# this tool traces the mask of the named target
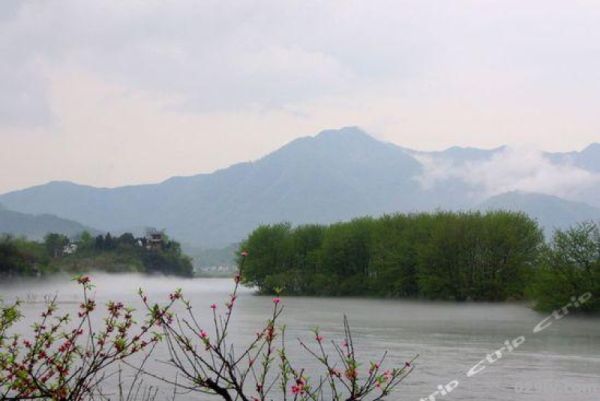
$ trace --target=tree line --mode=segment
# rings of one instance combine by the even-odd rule
[[[583,292],[600,290],[600,243],[597,224],[585,223],[565,231],[557,231],[550,243],[545,243],[543,234],[537,222],[522,213],[505,211],[475,212],[440,212],[388,215],[378,218],[361,218],[329,225],[303,225],[295,227],[288,223],[259,226],[239,247],[252,253],[243,273],[243,282],[255,286],[263,293],[283,292],[294,295],[359,296],[404,297],[454,300],[497,301],[533,299],[542,310],[554,307]],[[585,307],[598,309],[598,304],[591,302]]]
[[[37,276],[60,272],[75,273],[96,270],[111,272],[131,272],[158,273],[185,276],[191,276],[193,272],[191,258],[183,254],[180,244],[161,233],[156,241],[151,244],[147,237],[136,237],[130,233],[125,233],[119,236],[113,236],[109,233],[95,237],[84,231],[75,240],[61,234],[51,233],[47,234],[43,241],[31,241],[23,238],[6,235],[0,237],[0,277]]]

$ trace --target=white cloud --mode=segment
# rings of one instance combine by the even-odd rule
[[[423,175],[418,178],[424,188],[431,188],[446,181],[456,179],[468,184],[472,191],[471,195],[475,198],[481,200],[487,197],[511,191],[533,192],[557,196],[567,199],[577,200],[582,193],[591,188],[600,185],[600,175],[583,169],[568,163],[552,163],[541,151],[528,147],[513,148],[508,147],[494,153],[488,160],[459,162],[438,156],[424,155],[416,156],[424,167]]]

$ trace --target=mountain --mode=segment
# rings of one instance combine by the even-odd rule
[[[441,151],[432,151],[428,152],[422,151],[415,151],[409,150],[412,154],[417,155],[427,156],[455,164],[460,165],[470,162],[478,162],[488,160],[496,154],[506,149],[506,147],[502,146],[491,149],[482,149],[470,147],[464,147],[454,146]]]
[[[568,163],[592,172],[600,172],[600,143],[592,143],[581,151],[579,152],[551,153],[546,153],[547,157],[551,160],[557,163]]]
[[[438,208],[455,210],[475,207],[482,199],[481,188],[455,171],[471,170],[477,174],[477,165],[502,153],[506,148],[484,149],[453,147],[440,152],[419,152],[377,140],[354,126],[336,130],[326,130],[313,137],[299,138],[257,161],[241,163],[207,174],[172,178],[157,184],[128,186],[116,188],[98,188],[67,182],[55,182],[1,195],[0,202],[13,210],[33,214],[48,213],[106,231],[119,232],[150,226],[163,229],[183,243],[204,248],[222,247],[241,240],[259,224],[287,221],[295,224],[310,223],[329,223],[359,216],[397,212],[430,211]],[[595,169],[597,143],[580,152],[546,155],[558,163],[573,163]],[[600,200],[594,189],[588,196]]]
[[[72,237],[84,231],[88,231],[91,233],[97,233],[98,231],[85,226],[79,223],[48,214],[34,215],[8,210],[0,205],[0,234],[9,234],[19,236],[25,236],[30,239],[35,240],[41,240],[48,232],[63,234]]]
[[[536,193],[530,193],[515,191],[494,196],[479,204],[477,208],[481,210],[492,210],[499,209],[515,211],[521,211],[538,220],[545,227],[546,234],[550,234],[556,228],[564,229],[576,223],[591,220],[600,221],[600,208],[593,207],[584,203],[565,200],[554,196]]]
[[[76,220],[103,230],[119,231],[134,226],[153,226],[165,229],[176,238],[189,243],[207,246],[221,246],[238,241],[259,224],[283,221],[298,223],[320,222],[327,223],[367,214],[414,210],[439,206],[433,197],[424,195],[416,178],[421,171],[421,164],[403,149],[395,145],[378,141],[356,128],[351,127],[338,130],[323,131],[318,136],[300,138],[255,162],[241,163],[213,173],[186,177],[175,177],[158,184],[122,187],[113,189],[90,187],[67,182],[55,182],[2,195],[0,201],[11,208],[29,213],[50,213]]]

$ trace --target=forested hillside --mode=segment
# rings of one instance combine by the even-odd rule
[[[186,276],[193,275],[191,259],[182,253],[180,244],[162,235],[154,240],[147,238],[135,238],[130,232],[114,238],[109,234],[94,237],[85,231],[76,241],[63,235],[54,233],[49,234],[40,242],[8,236],[0,236],[0,278],[5,279],[20,277],[44,276],[49,274],[61,272],[72,274],[93,271],[102,271],[114,273],[130,272],[153,273]]]

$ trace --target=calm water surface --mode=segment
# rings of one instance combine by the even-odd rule
[[[389,400],[418,400],[426,397],[440,386],[456,380],[459,384],[451,393],[437,400],[523,400],[600,401],[600,318],[588,318],[570,315],[535,335],[531,330],[547,315],[534,312],[525,306],[514,304],[467,304],[345,298],[283,297],[285,309],[281,322],[287,325],[290,354],[309,371],[316,370],[316,364],[295,343],[297,337],[312,341],[311,329],[318,326],[327,339],[342,340],[342,320],[344,313],[349,317],[359,355],[364,362],[375,359],[385,350],[389,350],[390,361],[400,365],[415,354],[420,354],[416,369]],[[232,288],[232,281],[224,279],[205,279],[183,280],[168,278],[150,278],[133,275],[112,276],[95,275],[96,300],[117,299],[137,304],[136,288],[143,287],[151,299],[165,300],[174,288],[181,287],[192,302],[201,321],[209,322],[211,302],[222,304]],[[243,342],[263,325],[273,307],[271,297],[254,296],[251,289],[243,289],[236,312],[232,334],[234,340]],[[0,284],[0,293],[6,300],[17,296],[39,302],[45,294],[57,294],[65,309],[72,308],[79,293],[76,284],[56,281],[51,283],[32,283],[8,286]],[[484,370],[469,379],[466,374],[474,365],[502,346],[504,342],[520,336],[526,337],[524,343],[492,364],[483,362]],[[167,359],[164,350],[158,349],[150,368],[168,375],[170,370],[159,362]],[[42,309],[42,303],[31,302],[24,305],[26,317],[36,316]],[[31,320],[20,322],[18,330],[28,333]],[[193,397],[183,395],[176,399],[206,399],[206,396]]]

